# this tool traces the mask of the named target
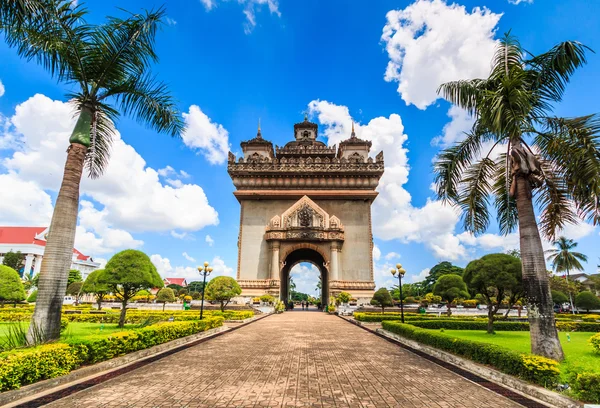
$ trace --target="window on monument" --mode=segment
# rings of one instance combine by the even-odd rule
[[[289,291],[289,296],[294,302],[311,301],[318,302],[321,296],[321,276],[320,271],[314,264],[307,262],[303,262],[294,266],[290,272]]]

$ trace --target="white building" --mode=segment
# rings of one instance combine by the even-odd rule
[[[46,239],[48,232],[48,227],[6,227],[0,226],[0,264],[5,254],[11,251],[15,252],[19,251],[25,255],[25,266],[18,271],[21,276],[25,274],[33,272],[33,276],[40,272],[41,265],[46,243]],[[93,271],[100,267],[100,263],[94,261],[91,256],[87,256],[74,248],[71,269],[76,269],[80,271],[84,280]]]

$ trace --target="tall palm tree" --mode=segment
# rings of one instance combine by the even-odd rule
[[[488,78],[456,81],[443,84],[439,90],[446,99],[470,112],[476,121],[464,140],[442,151],[435,165],[438,197],[462,208],[465,230],[482,233],[490,224],[490,207],[493,198],[501,233],[506,234],[518,228],[520,237],[520,250],[523,266],[523,275],[531,333],[532,352],[561,361],[564,356],[557,334],[540,230],[545,237],[553,240],[556,231],[580,218],[596,223],[600,221],[600,120],[594,115],[571,118],[559,118],[551,115],[553,104],[561,101],[565,87],[576,68],[584,64],[586,47],[578,42],[564,42],[537,56],[528,54],[514,37],[508,34],[499,41]],[[534,209],[534,199],[539,212],[539,230]],[[495,147],[501,147],[504,152],[494,157]]]
[[[573,240],[562,236],[553,242],[553,245],[557,248],[548,250],[545,252],[550,254],[547,259],[552,263],[554,271],[558,273],[565,272],[567,283],[569,282],[569,273],[573,270],[581,271],[584,269],[580,262],[580,261],[587,262],[587,256],[581,253],[572,251],[578,244]],[[572,313],[575,313],[572,296],[572,293],[569,291],[570,304]]]
[[[108,17],[106,23],[92,26],[85,21],[86,11],[81,5],[75,6],[68,0],[0,0],[5,3],[36,5],[30,13],[25,9],[25,17],[11,21],[3,14],[2,27],[9,44],[16,47],[19,54],[29,60],[35,60],[48,69],[57,79],[71,85],[67,96],[78,118],[69,141],[63,178],[52,217],[40,274],[37,300],[28,335],[29,342],[45,341],[58,338],[60,333],[61,308],[71,262],[79,204],[79,186],[84,167],[90,177],[97,178],[102,174],[108,163],[115,122],[123,112],[161,133],[179,136],[184,127],[182,119],[165,84],[156,80],[150,73],[151,65],[158,60],[155,50],[155,36],[157,28],[164,16],[164,9],[129,15],[126,19]]]

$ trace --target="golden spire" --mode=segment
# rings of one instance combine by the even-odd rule
[[[356,137],[355,132],[354,124],[354,120],[352,120],[352,125],[351,138],[355,138]]]
[[[308,116],[306,111],[304,115],[304,120],[305,122],[308,121]]]
[[[259,117],[258,122],[258,132],[260,133],[261,132],[260,119]]]
[[[260,119],[259,117],[258,124],[257,137],[258,139],[262,139],[261,128],[260,123]]]

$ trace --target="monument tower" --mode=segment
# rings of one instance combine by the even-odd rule
[[[294,125],[294,139],[281,148],[262,138],[260,124],[256,137],[241,143],[243,156],[237,159],[230,151],[228,159],[228,172],[236,189],[234,194],[241,206],[238,245],[237,279],[242,289],[242,296],[255,297],[269,292],[282,300],[287,299],[290,270],[299,262],[310,262],[319,269],[322,287],[322,303],[329,304],[329,298],[343,291],[348,292],[362,304],[372,297],[374,289],[372,249],[371,205],[378,194],[375,190],[384,171],[383,151],[374,158],[369,157],[371,142],[356,138],[353,125],[351,137],[332,148],[318,140],[318,125],[311,122],[305,117],[304,121]]]

